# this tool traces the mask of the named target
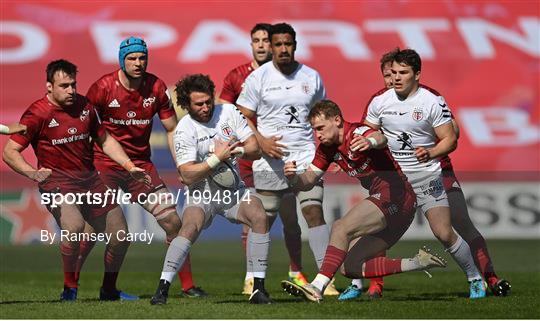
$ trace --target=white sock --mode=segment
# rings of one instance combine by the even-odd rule
[[[469,282],[476,279],[482,279],[481,275],[475,264],[469,245],[458,235],[458,238],[455,243],[445,250],[450,253],[456,262],[461,268],[465,273]]]
[[[248,242],[249,252],[248,250],[249,255],[248,260],[253,267],[253,276],[257,278],[265,278],[270,241],[270,237],[268,232],[264,234],[256,233],[250,229],[248,233]]]
[[[249,243],[250,245],[250,240],[251,232],[250,234],[251,229],[249,229],[247,234],[246,241],[246,273],[245,280],[252,278],[253,278],[253,267],[252,263],[249,259],[250,255],[250,248]]]
[[[324,275],[319,273],[311,283],[311,284],[317,288],[322,292],[323,292],[326,287],[329,283],[331,279]]]
[[[413,258],[402,258],[401,261],[401,268],[402,272],[423,270],[424,267],[420,265],[417,259]]]
[[[177,273],[177,272],[184,262],[189,252],[191,245],[191,241],[181,236],[177,236],[177,237],[173,239],[168,248],[164,262],[161,278],[171,283],[172,280]]]
[[[308,238],[310,247],[314,255],[316,262],[318,270],[320,270],[329,242],[330,233],[327,224],[322,225],[318,226],[308,229]]]
[[[358,289],[362,289],[362,280],[360,279],[353,279],[351,282],[351,284],[356,286]]]

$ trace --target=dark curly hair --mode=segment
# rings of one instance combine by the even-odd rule
[[[177,105],[186,110],[191,103],[190,98],[190,94],[193,92],[201,92],[210,95],[212,100],[214,100],[215,85],[208,75],[198,74],[191,74],[186,76],[176,83],[175,87],[175,91],[177,98]]]
[[[396,48],[390,51],[383,54],[380,60],[380,68],[382,73],[384,70],[385,65],[388,63],[392,64],[392,63],[394,60],[395,55],[399,52],[400,52],[400,48],[398,47],[396,47]]]

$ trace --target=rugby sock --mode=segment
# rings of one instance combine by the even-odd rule
[[[499,279],[494,270],[490,256],[488,252],[487,246],[485,240],[482,236],[480,236],[471,241],[469,245],[473,254],[473,257],[475,260],[476,265],[484,276],[484,278],[490,286],[494,286]]]
[[[246,258],[246,271],[245,280],[247,280],[253,278],[253,267],[252,263],[249,259],[250,255],[250,249],[248,245],[250,241],[250,237],[251,233],[250,234],[251,228],[246,235],[246,246],[245,250]]]
[[[314,255],[318,269],[321,269],[321,267],[325,258],[325,253],[329,244],[329,239],[330,233],[327,224],[324,224],[319,226],[313,227],[308,229],[308,238],[310,247]]]
[[[375,257],[364,262],[362,275],[366,278],[371,278],[380,277],[384,276],[418,269],[420,267],[414,259],[390,259],[386,257]]]
[[[332,279],[323,274],[319,273],[311,283],[314,286],[322,292],[324,292],[324,290],[331,280]]]
[[[260,278],[265,278],[270,241],[269,233],[262,234],[253,232],[250,228],[248,239],[248,243],[249,253],[248,261],[250,261],[253,267],[253,275],[255,279]]]
[[[112,291],[116,290],[116,284],[118,273],[123,262],[123,260],[127,251],[127,247],[121,247],[113,249],[113,247],[108,245],[105,249],[104,259],[104,263],[105,269],[103,280],[102,287],[105,291]]]
[[[286,233],[284,229],[283,233],[286,247],[289,254],[290,262],[289,267],[291,272],[298,272],[302,271],[302,260],[301,249],[302,245],[301,240],[301,233]]]
[[[476,279],[481,279],[481,276],[474,262],[469,245],[458,235],[456,242],[445,251],[450,253],[454,259],[465,273],[469,282]]]
[[[169,247],[168,248],[164,262],[162,273],[160,279],[165,280],[170,283],[174,277],[177,272],[179,268],[184,262],[189,253],[192,244],[190,240],[181,236],[177,236],[177,237],[173,239]]]
[[[178,273],[178,277],[181,283],[183,292],[184,291],[186,291],[190,289],[195,286],[194,285],[193,278],[191,268],[190,254],[188,254],[185,261],[180,270]]]
[[[358,289],[362,289],[362,280],[360,279],[353,279],[351,282],[351,284],[356,286]]]
[[[339,249],[333,246],[329,245],[326,250],[325,256],[320,268],[319,273],[325,276],[331,280],[343,262],[346,256],[347,252]]]
[[[384,284],[383,277],[375,277],[370,279],[370,287],[375,286],[377,286],[381,288],[381,290]],[[386,251],[382,251],[382,252],[376,254],[374,257],[385,257],[386,255]]]
[[[242,231],[241,236],[242,248],[243,246],[244,251],[247,251],[247,243],[248,233],[244,231]]]
[[[70,243],[61,243],[60,248],[62,258],[64,275],[64,287],[73,288],[78,288],[77,281],[75,275],[76,265],[78,254],[78,248]]]
[[[77,260],[75,273],[75,277],[77,281],[79,280],[80,276],[80,272],[82,269],[82,267],[87,258],[89,254],[93,248],[96,242],[94,241],[88,241],[84,240],[79,242],[79,254]]]

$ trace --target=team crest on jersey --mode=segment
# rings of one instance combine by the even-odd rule
[[[310,92],[310,88],[311,90],[309,83],[305,82],[301,85],[302,90],[305,94],[309,94]]]
[[[143,107],[145,108],[149,107],[155,102],[156,98],[154,97],[148,97],[150,98],[145,98],[143,101]]]
[[[420,107],[415,107],[412,114],[412,118],[416,121],[420,121],[422,120],[424,116],[423,113],[423,109]]]
[[[127,115],[128,118],[134,118],[136,116],[136,112],[132,111],[128,111],[126,115]]]
[[[82,111],[80,115],[80,119],[81,121],[85,121],[85,120],[88,116],[90,111],[86,109]]]
[[[233,134],[233,131],[231,127],[226,123],[221,126],[221,130],[224,136],[229,137]]]
[[[73,135],[77,133],[77,128],[73,127],[72,127],[67,130],[69,134]]]

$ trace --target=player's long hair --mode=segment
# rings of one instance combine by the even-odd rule
[[[181,106],[181,108],[187,110],[191,103],[190,98],[190,94],[193,92],[201,92],[210,95],[213,102],[214,98],[215,85],[208,75],[198,74],[191,74],[186,76],[175,84],[175,91],[177,98],[177,105]]]

